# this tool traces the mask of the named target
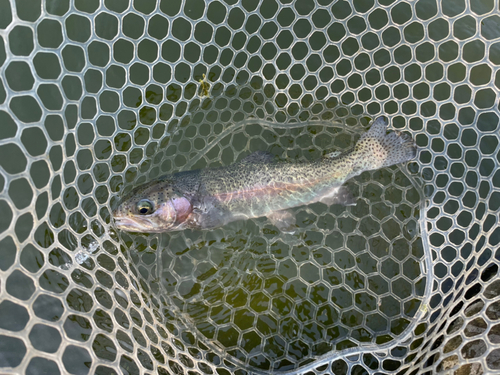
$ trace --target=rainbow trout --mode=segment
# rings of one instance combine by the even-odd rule
[[[112,214],[118,229],[132,232],[155,233],[188,229],[210,229],[222,226],[233,221],[266,216],[283,232],[293,232],[295,227],[294,215],[287,209],[316,202],[322,202],[326,204],[353,204],[353,198],[342,184],[349,179],[365,171],[378,169],[414,159],[417,153],[417,148],[411,137],[399,132],[387,132],[387,117],[378,117],[369,130],[361,136],[358,142],[352,149],[333,156],[328,156],[312,162],[296,162],[276,161],[273,155],[262,151],[256,152],[236,163],[224,167],[189,171],[163,176],[134,189],[123,198]]]

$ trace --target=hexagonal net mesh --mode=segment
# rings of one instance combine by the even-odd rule
[[[500,172],[498,91],[500,87],[500,4],[493,0],[345,1],[323,0],[212,0],[0,0],[0,371],[6,374],[52,374],[241,374],[279,372],[295,373],[378,374],[491,373],[500,370],[500,283],[498,279],[499,245]],[[299,228],[295,234],[282,234],[264,218],[237,222],[212,231],[186,231],[154,235],[115,232],[110,213],[121,193],[165,173],[230,164],[257,150],[267,150],[283,159],[308,160],[351,147],[373,119],[383,113],[391,119],[392,127],[412,134],[420,148],[419,158],[410,164],[364,173],[347,183],[357,198],[354,206],[314,204],[294,209]]]

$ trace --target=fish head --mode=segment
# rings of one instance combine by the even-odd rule
[[[128,232],[155,233],[177,230],[191,212],[192,208],[191,204],[187,198],[176,192],[173,188],[171,183],[167,181],[154,181],[135,188],[121,199],[118,205],[113,211],[113,217],[117,228]]]

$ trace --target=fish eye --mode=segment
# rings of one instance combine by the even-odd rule
[[[153,205],[151,201],[145,199],[140,201],[137,204],[137,210],[141,215],[145,215],[149,214],[153,212]]]

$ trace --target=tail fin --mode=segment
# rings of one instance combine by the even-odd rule
[[[371,170],[389,166],[405,162],[414,159],[417,154],[417,148],[411,137],[405,134],[395,131],[387,134],[388,119],[384,116],[380,116],[375,120],[368,132],[362,135],[354,149],[354,153],[359,163],[359,167],[364,170]]]

